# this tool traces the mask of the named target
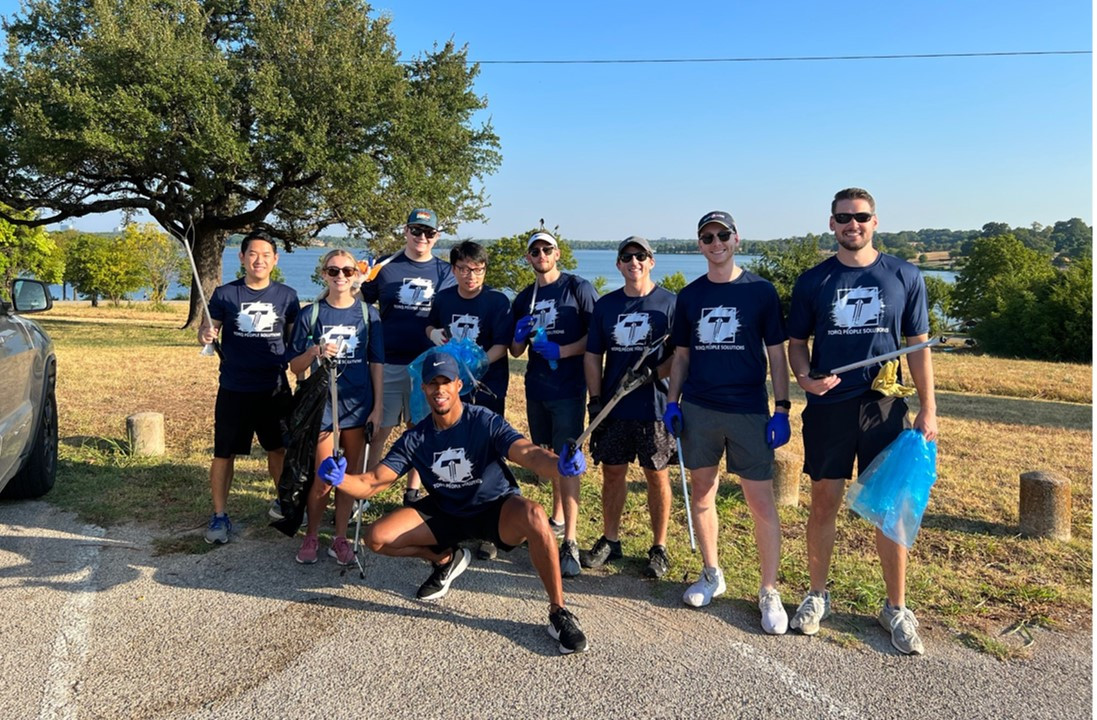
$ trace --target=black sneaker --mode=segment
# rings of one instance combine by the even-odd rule
[[[577,618],[565,608],[561,607],[549,614],[550,623],[547,629],[550,636],[559,641],[558,647],[561,654],[570,654],[576,652],[585,652],[588,648],[588,643]]]
[[[603,535],[596,542],[590,551],[582,551],[580,554],[580,562],[583,568],[598,568],[608,561],[623,558],[620,541],[610,541]]]
[[[452,581],[466,569],[470,561],[471,553],[466,548],[458,548],[453,551],[453,556],[449,562],[441,565],[435,564],[433,572],[419,588],[416,596],[422,600],[432,600],[439,599],[446,594]]]
[[[403,507],[412,507],[417,502],[425,496],[419,488],[408,488],[405,492],[403,498]]]
[[[495,544],[490,541],[479,541],[476,551],[476,557],[480,560],[494,560],[497,556],[497,548]]]
[[[648,554],[649,560],[644,572],[645,577],[659,579],[666,573],[669,568],[669,559],[664,545],[653,545]]]

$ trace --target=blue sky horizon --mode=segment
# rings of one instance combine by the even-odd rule
[[[802,1],[766,5],[718,2],[656,3],[460,3],[379,1],[372,12],[386,14],[405,59],[450,39],[469,48],[469,59],[483,61],[475,87],[489,102],[479,121],[490,120],[502,143],[503,165],[485,180],[488,222],[461,224],[458,237],[494,238],[526,231],[542,218],[571,240],[608,240],[635,234],[655,239],[692,237],[698,217],[715,208],[731,212],[746,239],[765,239],[826,232],[830,198],[840,188],[860,185],[875,194],[882,232],[928,228],[975,229],[990,221],[1025,227],[1078,217],[1092,225],[1092,54],[779,61],[766,58],[977,53],[1091,51],[1093,21],[1091,3],[1052,1],[1037,5],[1009,0],[992,5],[964,0],[844,8]],[[738,60],[733,62],[508,64],[498,61],[651,60]],[[117,214],[74,219],[75,227],[91,231],[112,229],[119,221]],[[17,0],[0,0],[0,16],[18,11]]]

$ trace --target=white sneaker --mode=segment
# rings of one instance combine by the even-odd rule
[[[890,632],[893,646],[901,652],[905,654],[919,655],[924,654],[924,646],[916,630],[918,623],[912,611],[905,607],[892,607],[886,600],[878,618],[882,627]]]
[[[799,629],[803,635],[813,635],[818,633],[820,622],[830,616],[830,600],[828,591],[810,591],[804,599],[790,622],[790,626],[794,629]]]
[[[778,591],[774,589],[762,589],[759,595],[759,608],[761,612],[761,625],[766,634],[777,635],[783,635],[788,630],[788,615],[783,605]]]
[[[700,578],[687,589],[683,596],[683,603],[695,607],[702,607],[708,605],[712,599],[726,593],[726,584],[720,568],[711,568],[705,567],[702,572]]]

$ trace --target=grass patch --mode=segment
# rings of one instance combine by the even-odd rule
[[[999,637],[1000,628],[1036,626],[1089,630],[1092,593],[1092,426],[1090,402],[1090,366],[1006,360],[955,352],[934,354],[940,408],[939,475],[908,570],[908,599],[916,613],[954,630],[970,646],[1002,658],[1020,657],[1016,635]],[[200,537],[209,513],[208,467],[212,448],[212,415],[217,383],[217,360],[199,355],[193,332],[180,330],[187,306],[177,302],[167,314],[131,308],[62,307],[39,318],[54,338],[57,351],[61,446],[58,483],[46,499],[102,526],[138,522],[157,527],[156,553],[199,553],[211,549]],[[885,593],[869,524],[844,511],[839,516],[830,588],[835,613],[874,618]],[[755,603],[759,581],[750,515],[735,478],[723,477],[718,497],[720,559],[731,600]],[[1072,482],[1073,538],[1070,542],[1025,539],[1017,533],[1019,474],[1039,469],[1060,473]],[[229,509],[241,533],[280,535],[267,525],[266,511],[273,492],[261,451],[238,460]],[[796,605],[808,584],[805,539],[809,486],[803,479],[800,507],[780,509],[783,543],[779,582],[786,603]],[[633,467],[621,531],[625,561],[591,573],[640,574],[651,540],[642,473]],[[668,546],[671,568],[664,581],[651,587],[658,597],[677,597],[682,579],[694,579],[701,568],[700,554],[690,553],[677,468],[670,471],[674,500]],[[167,454],[161,459],[134,458],[125,451],[125,417],[145,410],[165,415]],[[602,532],[600,474],[592,469],[583,481],[577,531],[581,547],[590,547]],[[512,360],[507,417],[520,432],[527,432],[521,375],[526,362]],[[523,494],[549,508],[552,492],[519,469]],[[803,395],[794,384],[791,453],[803,453],[799,431]],[[400,505],[400,490],[393,488],[373,500],[368,515],[373,518]],[[843,647],[856,641],[856,631],[828,633]]]

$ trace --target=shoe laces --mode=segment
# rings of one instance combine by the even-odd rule
[[[895,611],[890,620],[890,626],[893,631],[899,627],[905,635],[910,636],[914,634],[914,628],[918,628],[919,624],[913,613],[909,608],[905,607],[898,609],[891,607],[890,609]]]
[[[807,613],[822,615],[825,611],[825,596],[809,593],[800,605],[796,614]]]
[[[776,610],[781,604],[780,596],[777,590],[771,589],[760,591],[760,606],[762,610],[767,612]]]

